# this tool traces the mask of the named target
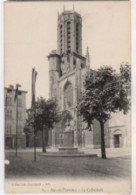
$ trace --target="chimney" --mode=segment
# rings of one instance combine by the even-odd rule
[[[14,86],[13,85],[9,85],[10,90],[11,89],[14,89]]]

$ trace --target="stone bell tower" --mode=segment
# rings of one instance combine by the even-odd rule
[[[59,55],[65,54],[69,52],[74,52],[80,55],[82,55],[82,20],[81,15],[74,11],[64,11],[60,16],[58,13],[58,46],[58,54],[61,54]]]

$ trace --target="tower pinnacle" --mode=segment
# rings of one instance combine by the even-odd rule
[[[90,67],[90,58],[89,49],[87,45],[86,54],[86,65],[89,70]]]

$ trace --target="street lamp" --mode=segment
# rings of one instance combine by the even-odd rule
[[[17,158],[18,150],[18,92],[19,92],[18,88],[22,86],[20,84],[16,84],[15,98],[16,104],[16,156]]]

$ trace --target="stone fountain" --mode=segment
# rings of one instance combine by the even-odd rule
[[[78,146],[74,144],[77,142],[76,137],[76,131],[74,131],[74,129],[70,123],[70,121],[67,121],[65,125],[65,129],[63,129],[63,131],[60,135],[61,137],[59,146],[57,151],[51,151],[53,150],[49,151],[51,152],[41,153],[42,156],[57,157],[95,157],[98,155],[94,154],[87,154],[78,150]],[[55,136],[51,137],[54,138],[54,137]],[[54,136],[54,131],[53,134]]]
[[[74,130],[68,121],[66,124],[65,130],[62,134],[62,142],[60,147],[59,148],[59,152],[61,153],[68,154],[72,154],[79,153],[78,150],[78,148],[74,146],[74,137],[75,133],[74,135]]]

